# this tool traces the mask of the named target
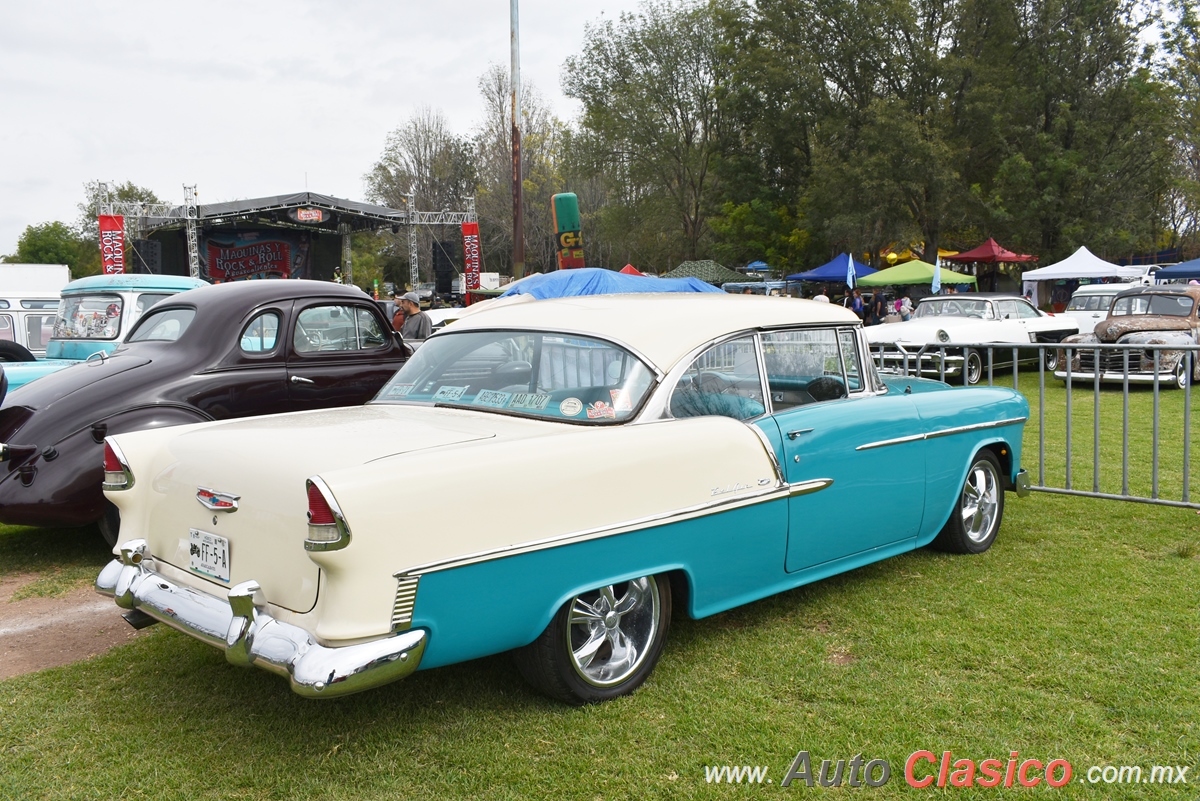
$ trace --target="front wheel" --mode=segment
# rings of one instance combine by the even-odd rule
[[[949,519],[934,541],[934,546],[942,550],[957,553],[981,553],[989,549],[997,536],[1003,515],[1004,503],[1004,492],[999,461],[990,450],[984,449],[977,453],[967,473],[966,479]]]
[[[1047,349],[1042,352],[1043,360],[1046,371],[1053,372],[1057,370],[1060,362],[1060,352],[1058,348]]]
[[[966,374],[966,380],[968,385],[975,385],[979,383],[983,374],[983,367],[981,355],[976,351],[969,351],[964,358],[964,370]]]
[[[671,594],[669,581],[663,576],[648,576],[607,586],[578,595],[560,608],[545,631],[531,644],[514,652],[517,666],[528,682],[547,695],[573,705],[603,702],[631,693],[643,683],[652,671],[661,655],[671,616]]]
[[[1180,389],[1184,389],[1188,383],[1187,356],[1186,352],[1181,358],[1174,371],[1174,379],[1176,386]]]

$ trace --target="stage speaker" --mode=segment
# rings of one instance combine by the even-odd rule
[[[440,295],[450,294],[454,271],[454,263],[457,256],[456,242],[452,240],[432,242],[432,263],[436,287],[435,292]]]
[[[143,239],[132,241],[132,272],[147,274],[162,274],[162,246],[160,241]]]

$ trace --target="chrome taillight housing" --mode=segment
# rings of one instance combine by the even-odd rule
[[[131,488],[134,484],[134,477],[125,457],[118,445],[109,438],[105,438],[104,452],[104,480],[102,486],[104,490],[111,491],[126,490]]]
[[[305,549],[311,551],[326,551],[344,549],[350,543],[350,531],[341,510],[329,488],[321,478],[314,476],[306,481],[308,504],[308,536],[305,542]]]

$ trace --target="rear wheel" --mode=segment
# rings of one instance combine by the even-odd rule
[[[96,522],[101,535],[110,547],[115,547],[118,539],[120,526],[120,515],[119,510],[116,506],[106,499],[104,502],[104,513],[101,518]]]
[[[0,362],[20,362],[35,361],[35,358],[31,352],[21,345],[14,342],[4,341],[0,341]]]
[[[573,705],[602,702],[631,693],[645,681],[661,656],[671,615],[671,593],[669,581],[663,576],[649,576],[607,586],[576,596],[558,611],[545,631],[531,644],[514,652],[517,666],[528,682],[547,695]]]
[[[990,450],[984,449],[976,454],[969,469],[963,486],[949,519],[934,541],[934,546],[942,550],[957,553],[981,553],[989,549],[996,537],[1003,517],[1004,495],[999,460]]]

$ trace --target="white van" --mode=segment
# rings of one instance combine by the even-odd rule
[[[8,291],[0,294],[0,362],[11,362],[28,361],[36,357],[44,358],[48,342],[53,333],[56,314],[59,304],[58,292],[43,292]]]
[[[1090,334],[1097,323],[1106,318],[1112,301],[1118,293],[1141,283],[1139,282],[1129,283],[1087,284],[1077,288],[1062,314],[1073,318],[1078,322],[1080,334]]]

